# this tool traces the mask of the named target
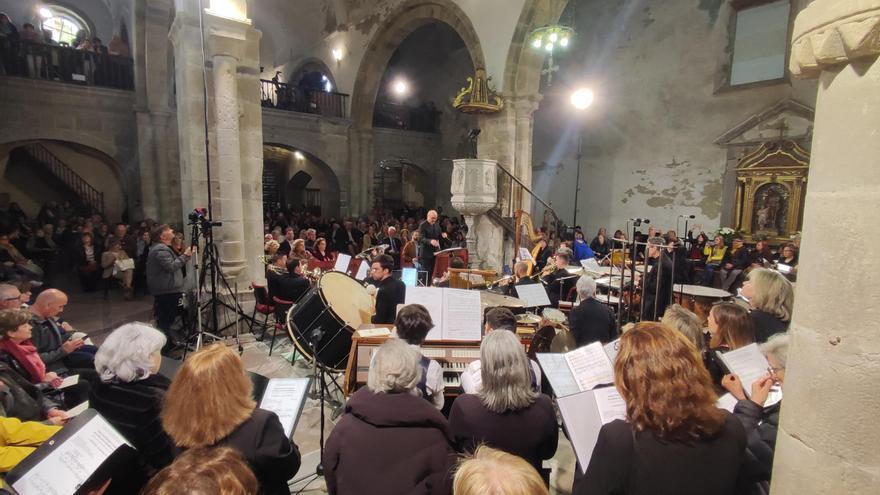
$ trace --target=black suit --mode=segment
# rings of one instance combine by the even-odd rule
[[[743,426],[733,415],[728,415],[719,434],[713,438],[686,443],[660,440],[650,430],[638,432],[631,425],[622,420],[616,420],[602,426],[585,475],[576,477],[573,493],[577,495],[602,495],[615,494],[638,495],[732,495],[736,493],[737,478],[745,455],[746,438]]]
[[[385,250],[385,254],[391,256],[394,262],[394,269],[396,270],[400,269],[400,258],[402,247],[402,243],[400,238],[396,237],[385,237],[380,240],[380,244],[387,244],[389,247]]]
[[[424,220],[419,226],[420,240],[419,262],[422,270],[428,271],[427,275],[429,283],[433,275],[435,258],[434,253],[441,248],[432,246],[430,241],[435,240],[439,241],[441,238],[441,229],[438,223],[431,224]]]
[[[376,298],[376,313],[371,317],[371,322],[377,324],[393,324],[396,317],[396,309],[398,304],[403,304],[405,300],[406,287],[402,281],[389,277],[376,284],[378,290]]]
[[[295,303],[310,289],[310,282],[305,278],[299,275],[289,273],[280,276],[275,283],[275,292],[270,294],[274,297]]]
[[[543,278],[544,283],[546,283],[546,288],[552,307],[558,307],[559,301],[568,301],[568,295],[576,284],[577,277],[572,277],[570,273],[565,269],[560,268]]]
[[[590,298],[584,301],[570,312],[569,317],[570,328],[578,347],[584,346],[599,340],[603,345],[617,339],[617,330],[616,323],[613,313],[609,307],[594,298]]]
[[[673,284],[672,262],[669,254],[664,248],[659,257],[650,259],[647,263],[654,268],[647,272],[643,279],[644,289],[644,297],[641,303],[641,320],[646,321],[655,321],[661,317],[669,303]],[[657,260],[661,260],[658,265]],[[660,279],[658,283],[658,276]]]
[[[290,490],[286,482],[295,475],[301,465],[301,458],[297,447],[285,434],[278,418],[274,413],[257,408],[247,420],[236,428],[225,438],[216,445],[235,448],[245,457],[260,485],[260,493],[267,495],[290,495]]]

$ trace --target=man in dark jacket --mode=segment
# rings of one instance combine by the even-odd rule
[[[153,243],[147,259],[146,275],[148,290],[154,297],[154,308],[157,328],[164,332],[168,338],[167,351],[175,342],[170,333],[171,327],[179,313],[178,306],[184,290],[184,278],[182,269],[190,259],[192,252],[192,248],[188,246],[183,254],[178,256],[170,247],[175,233],[169,225],[163,224],[156,228],[153,233]]]
[[[97,348],[86,344],[82,338],[73,338],[74,330],[68,323],[58,320],[68,301],[68,296],[62,291],[55,289],[47,289],[38,295],[30,310],[33,315],[32,322],[32,340],[38,352],[48,371],[64,375],[71,369],[94,369],[94,356]]]
[[[302,259],[297,257],[291,257],[287,263],[287,273],[278,276],[274,284],[274,292],[271,293],[272,296],[291,303],[296,303],[310,288],[310,282],[306,278],[302,276]]]
[[[371,320],[372,323],[379,324],[393,324],[396,316],[396,309],[399,304],[404,304],[405,298],[406,286],[399,280],[395,279],[390,275],[393,268],[393,261],[389,255],[379,255],[371,262],[371,278],[376,282],[375,284],[378,290],[376,297],[376,311]]]
[[[732,239],[732,246],[725,254],[725,258],[722,262],[722,267],[720,271],[721,285],[721,289],[727,291],[731,288],[745,269],[751,264],[751,259],[747,248],[745,248],[742,236],[738,235]]]
[[[578,347],[585,346],[597,341],[606,344],[616,339],[618,335],[616,321],[610,308],[595,298],[596,282],[589,276],[581,276],[576,284],[578,295],[582,302],[570,312],[569,317],[570,329],[576,341]]]
[[[421,223],[418,229],[420,236],[419,262],[422,270],[427,271],[427,278],[426,285],[430,285],[433,276],[435,257],[435,252],[440,250],[440,239],[447,236],[442,231],[439,224],[437,224],[438,214],[436,210],[430,210],[426,216],[426,220]]]
[[[644,288],[644,296],[641,303],[641,321],[657,321],[663,314],[670,301],[673,282],[672,263],[671,257],[664,247],[663,239],[655,236],[648,239],[648,245],[646,251],[646,273],[642,281]]]

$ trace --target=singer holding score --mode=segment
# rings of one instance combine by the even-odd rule
[[[435,252],[440,251],[440,238],[447,238],[447,234],[442,231],[441,227],[437,224],[438,214],[436,210],[429,210],[426,216],[426,220],[422,221],[418,229],[419,235],[419,261],[421,270],[427,271],[427,278],[426,285],[430,285],[433,275],[435,259]]]

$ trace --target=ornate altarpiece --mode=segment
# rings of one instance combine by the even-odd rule
[[[742,233],[748,243],[763,238],[774,244],[788,241],[793,234],[801,230],[807,177],[809,166],[809,152],[793,141],[787,140],[766,141],[754,151],[745,155],[739,162],[736,171],[736,202],[735,213],[736,229]]]

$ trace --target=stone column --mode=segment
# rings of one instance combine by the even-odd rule
[[[780,430],[777,439],[772,488],[773,495],[835,494],[874,495],[880,485],[880,429],[876,424],[880,401],[877,384],[880,379],[880,336],[878,318],[880,258],[872,253],[880,238],[874,225],[880,206],[880,80],[880,0],[816,0],[798,15],[793,32],[791,72],[798,77],[819,77],[811,165],[805,206],[803,238],[793,320],[790,331],[792,345],[788,359]],[[827,248],[830,239],[836,248]]]
[[[512,102],[515,109],[515,140],[514,170],[510,171],[527,186],[531,189],[532,183],[532,154],[533,126],[534,122],[533,115],[537,109],[542,96],[538,94],[519,97]],[[531,196],[525,194],[519,207],[531,215],[532,201]]]
[[[481,250],[477,239],[484,238],[483,232],[478,234],[475,222],[476,218],[483,215],[497,203],[497,175],[496,168],[498,163],[492,160],[472,159],[459,159],[453,161],[453,168],[451,186],[452,198],[451,205],[463,215],[468,229],[467,238],[467,246],[469,254],[469,265],[474,268],[482,268],[482,260],[479,254]]]

